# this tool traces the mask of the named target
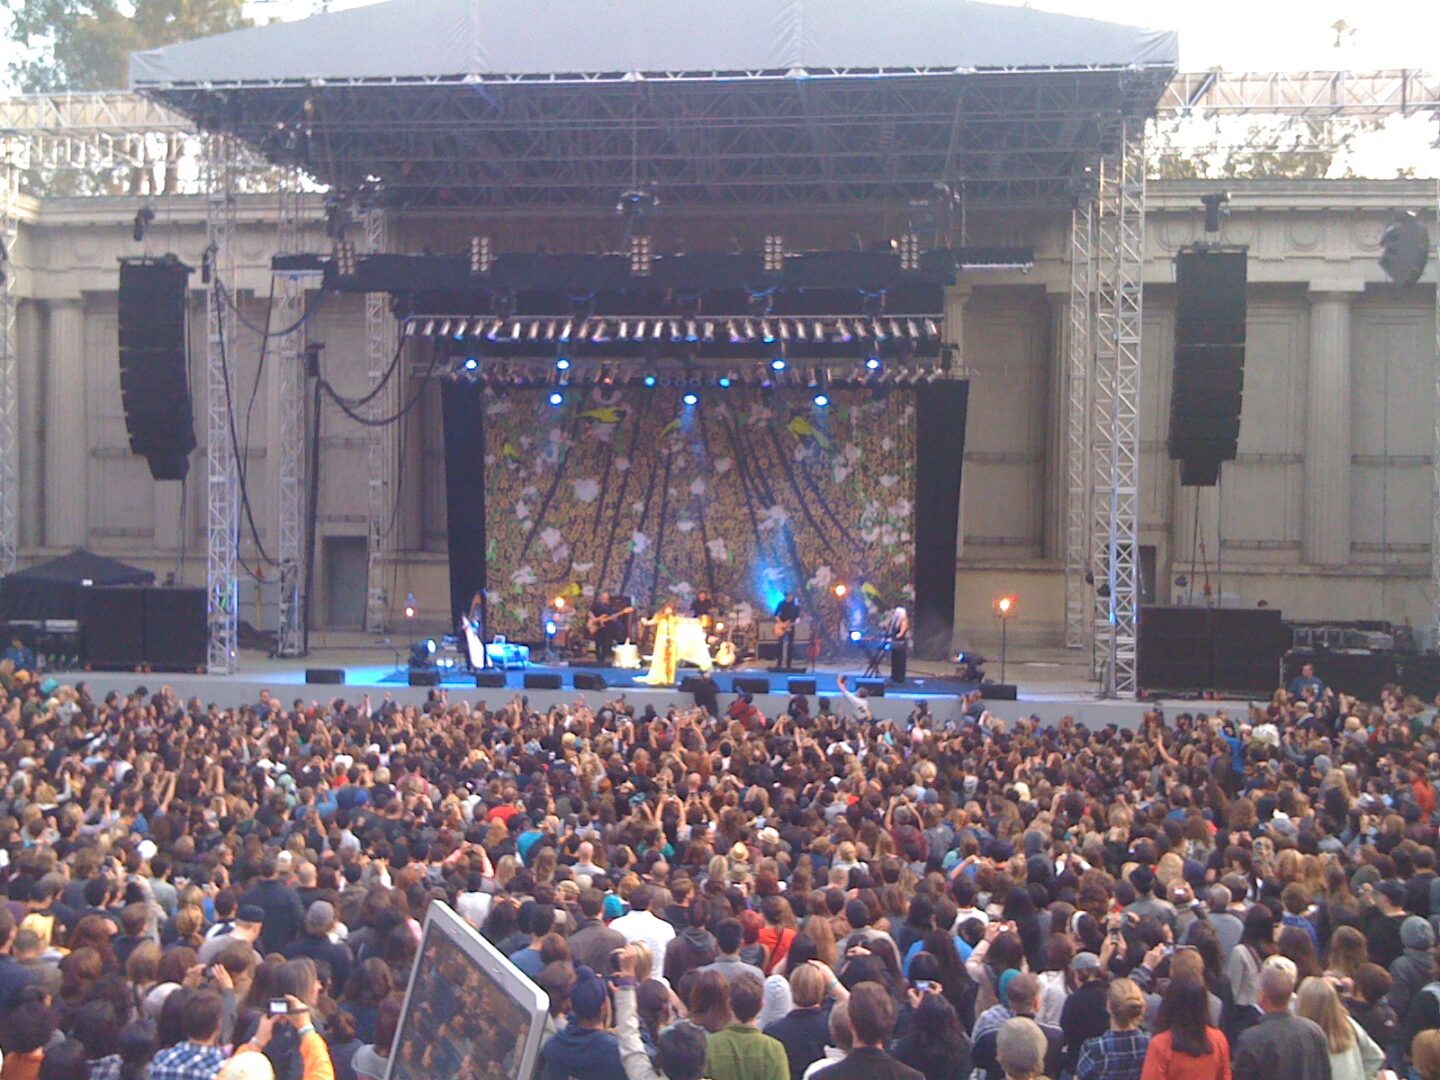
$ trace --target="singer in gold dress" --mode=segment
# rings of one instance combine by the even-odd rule
[[[650,620],[642,620],[642,625],[655,627],[655,637],[649,673],[635,681],[654,686],[676,684],[678,664],[682,661],[694,663],[703,671],[710,671],[713,665],[703,628],[699,619],[678,616],[675,603],[667,603]]]

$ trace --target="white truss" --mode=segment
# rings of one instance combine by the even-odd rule
[[[305,276],[292,273],[275,274],[275,299],[271,310],[270,333],[280,331],[272,346],[278,376],[277,515],[277,558],[279,573],[279,612],[276,654],[287,657],[301,656],[305,650],[305,561],[304,557],[305,457],[304,423],[305,419]],[[304,198],[298,173],[287,169],[279,200],[277,254],[301,254]]]
[[[11,159],[7,142],[0,142],[0,575],[11,573],[17,568],[19,540],[19,387],[14,254],[18,233],[18,193],[19,171]]]
[[[1437,265],[1435,328],[1436,397],[1435,401],[1433,465],[1432,530],[1431,549],[1431,581],[1433,612],[1432,625],[1438,642],[1440,642],[1440,179],[1436,180],[1436,231],[1437,251],[1434,257]]]
[[[234,314],[226,310],[222,284],[235,281],[235,202],[232,184],[230,137],[216,134],[206,138],[207,235],[211,277],[207,297],[207,337],[205,395],[207,426],[207,577],[208,671],[227,674],[237,666],[237,562],[239,503],[237,464],[232,450],[227,360],[234,357]]]
[[[1085,575],[1092,570],[1088,471],[1091,433],[1089,402],[1093,357],[1095,231],[1095,204],[1092,194],[1086,193],[1072,212],[1070,244],[1070,287],[1067,347],[1066,394],[1065,610],[1065,639],[1067,648],[1083,648],[1093,631],[1089,616],[1091,587]]]
[[[1226,72],[1218,70],[1176,74],[1159,101],[1158,112],[1162,116],[1195,112],[1206,114],[1302,114],[1318,119],[1327,115],[1372,116],[1404,115],[1440,109],[1440,75],[1408,68],[1362,72],[1334,71],[1268,72]]]
[[[394,484],[399,480],[393,476],[388,437],[391,427],[369,426],[366,430],[367,484],[367,584],[366,629],[373,633],[385,631],[389,618],[389,549],[393,538],[389,508]],[[379,383],[385,376],[396,347],[396,327],[390,315],[387,294],[373,292],[365,294],[365,332],[367,369],[371,392],[375,392]],[[373,206],[362,213],[364,232],[364,252],[372,254],[386,251],[386,221],[383,209]],[[369,418],[378,420],[395,414],[403,379],[398,368],[383,391],[376,393],[370,404]]]

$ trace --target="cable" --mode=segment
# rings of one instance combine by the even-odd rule
[[[241,458],[242,472],[250,447],[251,425],[253,409],[263,377],[268,351],[268,337],[262,337],[256,372],[249,401],[246,408],[244,424],[244,452],[246,456]],[[272,274],[270,285],[270,292],[267,304],[267,324],[269,315],[273,310],[275,290],[275,282]]]
[[[240,323],[253,332],[264,337],[282,337],[295,332],[302,328],[322,306],[326,293],[322,290],[316,291],[314,300],[307,304],[299,319],[289,327],[279,330],[272,331],[265,327],[260,327],[250,323],[233,299],[217,274],[215,281],[225,306],[232,310]],[[272,274],[271,293],[273,303],[273,276]]]
[[[263,562],[278,567],[279,563],[267,553],[259,536],[250,502],[239,442],[232,397],[231,380],[225,343],[223,305],[216,308],[217,333],[225,392],[227,425],[232,450],[236,459],[236,472],[243,510],[250,527],[253,542]],[[236,557],[246,571],[257,580],[264,580],[244,560],[240,554],[237,543]]]
[[[343,398],[334,389],[326,379],[318,379],[318,385],[346,416],[365,427],[385,427],[398,422],[415,407],[434,375],[437,367],[439,350],[437,346],[425,375],[416,390],[398,412],[392,416],[378,419],[369,418],[359,413]]]
[[[357,399],[344,399],[346,404],[353,408],[359,408],[369,403],[383,390],[394,373],[398,369],[404,346],[403,340],[398,344],[395,352],[389,364],[379,379],[367,394]]]

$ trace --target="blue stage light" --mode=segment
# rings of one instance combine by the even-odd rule
[[[564,400],[564,396],[562,392],[558,391],[554,391],[549,396],[548,401],[551,406],[559,406],[563,404]]]
[[[867,359],[866,364],[867,369],[873,372],[878,370],[881,366],[880,358],[872,356]]]
[[[719,388],[729,388],[732,384],[731,379],[727,376],[721,376],[717,381]]]
[[[643,383],[646,388],[654,388],[657,382],[656,375],[648,374],[643,377]]]
[[[571,364],[568,358],[561,357],[556,360],[555,365],[557,370],[564,371],[569,370]]]
[[[545,632],[548,637],[554,637],[557,632],[557,623],[553,620],[548,620],[545,624]]]
[[[682,398],[682,403],[688,407],[695,406],[698,402],[698,395],[692,392],[687,392]]]
[[[425,645],[427,653],[432,654],[433,655],[437,650],[437,643],[434,638],[426,640]]]
[[[468,357],[464,362],[464,370],[473,372],[478,369],[478,360],[474,357]]]
[[[849,633],[850,642],[858,642],[862,639],[863,635],[862,631],[858,629],[852,629]]]
[[[770,365],[773,370],[778,372],[784,370],[786,366],[786,361],[782,358],[777,357],[772,360]]]
[[[825,408],[830,404],[830,400],[826,394],[822,393],[817,393],[813,399],[814,404],[820,408]]]

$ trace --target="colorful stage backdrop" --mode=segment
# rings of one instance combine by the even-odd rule
[[[811,389],[703,388],[696,406],[683,405],[681,387],[569,389],[563,406],[549,405],[549,388],[517,389],[498,394],[460,383],[445,387],[447,470],[453,607],[463,611],[477,587],[485,590],[490,633],[537,641],[555,596],[582,608],[601,587],[631,597],[646,614],[669,598],[686,603],[703,587],[765,617],[789,588],[798,590],[812,614],[823,600],[827,616],[861,628],[874,627],[889,607],[914,604],[916,575],[917,414],[937,411],[919,396],[934,394],[952,401],[945,423],[964,431],[964,383],[889,390],[835,389],[828,408],[815,407]],[[953,603],[954,510],[950,510],[946,572],[951,580],[947,606]],[[837,582],[848,586],[842,610],[832,591]],[[958,508],[959,453],[953,462],[954,501]]]

